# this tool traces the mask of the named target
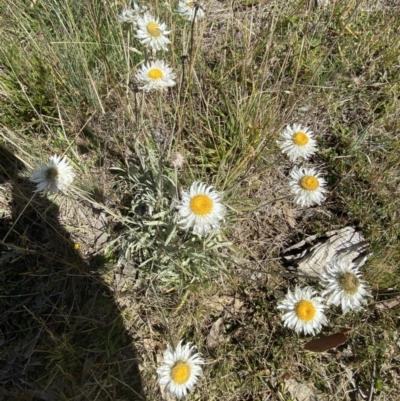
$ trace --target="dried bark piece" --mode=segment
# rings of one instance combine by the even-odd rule
[[[298,249],[300,250],[309,243],[318,240],[316,235],[312,236],[289,248],[285,252],[284,259],[294,264],[300,272],[308,276],[315,277],[319,277],[324,271],[325,265],[334,258],[339,258],[349,262],[353,262],[358,266],[362,266],[366,261],[369,255],[367,252],[369,245],[366,241],[361,231],[356,231],[354,227],[344,227],[343,229],[326,232],[326,238],[321,238],[319,242],[314,245],[303,250],[296,254],[287,254]]]

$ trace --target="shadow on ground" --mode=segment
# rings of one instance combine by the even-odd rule
[[[100,272],[104,265],[104,258],[96,257],[88,261],[83,260],[72,242],[66,229],[60,225],[58,205],[37,195],[32,198],[34,187],[26,178],[19,178],[24,175],[24,165],[9,151],[0,144],[0,189],[11,213],[0,209],[0,399],[12,401],[35,400],[57,401],[62,400],[145,400],[138,365],[137,354],[123,325],[120,312],[114,301],[112,292],[102,280]],[[6,194],[13,194],[7,200]]]

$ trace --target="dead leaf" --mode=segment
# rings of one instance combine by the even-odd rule
[[[213,349],[215,348],[221,343],[222,339],[221,333],[221,329],[223,326],[223,318],[219,317],[213,324],[210,331],[209,335],[207,336],[207,340],[206,344],[209,349]]]
[[[304,349],[309,351],[316,352],[324,352],[328,350],[336,347],[346,342],[349,336],[349,329],[345,329],[340,332],[327,336],[316,339],[311,340],[304,345]]]
[[[288,224],[291,228],[295,228],[296,224],[296,221],[294,215],[293,210],[285,207],[283,209],[283,214],[286,219],[286,220]]]
[[[235,298],[231,296],[220,295],[213,295],[210,299],[205,299],[202,306],[203,306],[208,310],[211,312],[218,313],[218,314],[225,310],[227,306],[231,305],[235,302]]]
[[[315,396],[313,388],[311,384],[301,383],[293,379],[289,379],[285,381],[285,385],[286,391],[288,391],[290,395],[293,400],[300,401],[316,401],[319,399]]]
[[[243,305],[244,305],[244,301],[236,297],[232,308],[233,309],[232,313],[233,315],[237,315],[240,311],[241,310]]]
[[[150,339],[152,338],[146,338],[148,339],[143,339],[143,345],[146,351],[151,352],[156,352],[160,351],[162,352],[166,350],[167,346],[161,342],[156,340]]]

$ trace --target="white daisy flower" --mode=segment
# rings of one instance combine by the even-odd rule
[[[310,287],[301,288],[296,286],[294,293],[289,290],[285,298],[277,304],[277,308],[283,310],[284,313],[282,317],[285,326],[293,329],[298,333],[305,332],[303,333],[313,335],[321,331],[322,325],[326,325],[328,322],[324,312],[325,307],[323,298],[314,296],[314,294],[317,292]]]
[[[149,8],[145,5],[141,5],[135,1],[133,0],[131,2],[131,6],[133,9],[137,14],[141,14],[145,13],[148,9]]]
[[[146,6],[142,6],[137,3],[133,1],[132,0],[131,6],[132,4],[132,8],[124,8],[120,13],[118,16],[118,22],[122,24],[133,24],[135,25],[140,14],[142,14],[146,12],[147,8]]]
[[[324,194],[328,192],[324,187],[327,183],[314,168],[302,168],[294,167],[290,173],[291,179],[289,183],[292,193],[295,195],[294,202],[304,207],[308,207],[317,204],[321,204],[326,198]]]
[[[295,162],[297,158],[302,158],[306,159],[317,151],[316,141],[313,139],[312,132],[307,128],[297,124],[294,124],[292,128],[289,124],[280,135],[280,139],[276,141],[281,148],[283,153],[286,153],[291,161]]]
[[[194,182],[191,186],[188,192],[182,191],[182,201],[178,207],[179,213],[182,218],[178,223],[186,230],[193,227],[193,233],[200,235],[206,234],[214,230],[218,230],[220,226],[220,221],[224,219],[226,211],[225,207],[221,202],[221,197],[220,193],[214,190],[212,186],[206,186],[206,184],[198,182]]]
[[[196,1],[188,0],[182,0],[184,1],[179,1],[178,6],[178,13],[185,19],[189,21],[193,21],[196,16],[196,20],[203,18],[205,14],[204,10]],[[196,13],[196,9],[197,7],[197,11]]]
[[[352,310],[361,310],[363,305],[367,303],[365,297],[369,297],[372,295],[366,290],[365,281],[361,279],[361,274],[358,267],[353,262],[347,262],[342,259],[334,258],[326,267],[326,272],[321,277],[321,281],[325,288],[321,295],[327,298],[327,303],[328,305],[332,304],[337,306],[341,305],[343,314],[344,314]]]
[[[122,24],[133,24],[135,23],[137,18],[137,14],[133,9],[125,8],[120,12],[120,13],[118,16],[118,22]]]
[[[181,340],[174,351],[169,344],[164,354],[164,365],[158,368],[157,372],[159,376],[158,380],[159,386],[165,386],[165,391],[178,398],[184,397],[187,393],[197,382],[200,375],[202,375],[202,368],[199,366],[205,363],[200,353],[190,354],[196,349],[195,345],[191,347],[191,342],[183,346]]]
[[[135,76],[137,80],[143,86],[139,86],[139,89],[145,90],[147,92],[151,90],[163,90],[176,84],[175,80],[175,75],[171,67],[168,66],[163,60],[157,60],[146,64],[142,66]]]
[[[72,183],[75,174],[72,166],[67,161],[65,156],[62,160],[59,156],[55,155],[51,157],[48,165],[40,164],[40,168],[33,171],[29,180],[36,184],[37,188],[35,192],[41,192],[43,197],[48,193],[53,194],[60,190],[62,191]]]
[[[160,23],[158,19],[147,13],[142,17],[138,17],[136,23],[137,21],[137,29],[136,36],[143,45],[155,51],[164,50],[168,50],[168,44],[172,42],[164,35],[168,35],[170,32],[166,28],[166,23]]]

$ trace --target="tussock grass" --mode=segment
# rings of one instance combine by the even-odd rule
[[[400,9],[395,3],[362,1],[332,2],[319,9],[303,1],[227,4],[213,1],[207,4],[208,18],[195,26],[191,50],[190,27],[170,12],[176,4],[156,2],[152,11],[169,24],[173,44],[167,57],[177,74],[178,87],[161,96],[136,91],[132,78],[145,53],[127,29],[117,24],[118,3],[39,0],[31,3],[17,0],[0,3],[0,143],[1,337],[1,387],[7,399],[86,400],[160,399],[155,372],[163,343],[182,339],[196,343],[206,358],[205,376],[189,400],[288,400],[296,397],[289,391],[290,379],[305,384],[322,400],[362,399],[363,395],[381,400],[398,399],[398,310],[384,307],[384,302],[398,297],[400,248],[399,197],[399,101]],[[312,354],[300,351],[307,339],[283,328],[275,304],[300,279],[287,273],[279,258],[284,249],[311,234],[321,233],[348,225],[361,229],[371,245],[371,256],[363,271],[374,296],[365,312],[343,316],[332,308],[326,334],[350,328],[349,342],[324,354]],[[138,191],[137,180],[110,172],[110,167],[128,168],[130,162],[136,173],[152,170],[152,179],[162,176],[174,186],[158,205],[155,186],[151,205],[166,213],[173,211],[172,194],[188,187],[193,180],[204,180],[223,192],[229,212],[223,236],[234,244],[219,257],[214,252],[198,272],[170,277],[158,285],[154,274],[164,257],[156,258],[157,266],[138,269],[152,251],[161,249],[165,234],[146,230],[145,252],[135,249],[144,232],[142,219],[135,212]],[[291,165],[279,152],[275,140],[285,125],[296,122],[311,126],[321,151],[310,161],[323,169],[331,191],[325,204],[305,211],[293,205],[286,181]],[[75,191],[69,196],[60,195],[48,201],[32,196],[33,187],[27,179],[37,160],[45,161],[51,153],[66,154],[78,172]],[[111,245],[125,236],[134,251],[122,262]],[[168,161],[176,149],[186,156],[185,168],[174,172]],[[96,224],[102,211],[107,217],[106,242],[98,240],[105,227]],[[214,273],[204,267],[217,265],[222,259],[229,274]],[[213,346],[210,342],[210,333],[219,318],[223,319]]]

